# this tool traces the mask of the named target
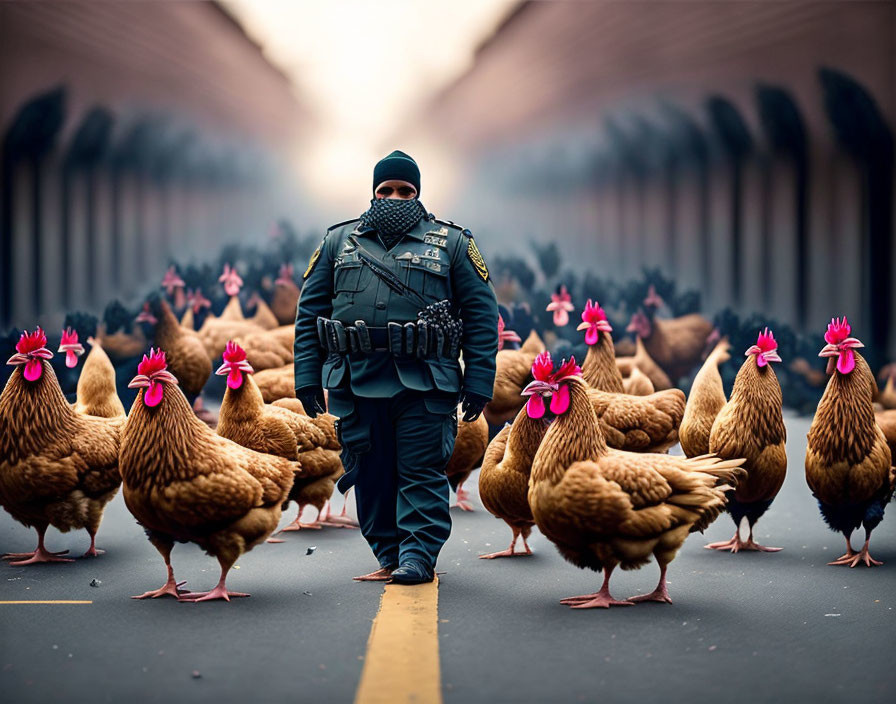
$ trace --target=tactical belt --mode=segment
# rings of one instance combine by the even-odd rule
[[[386,327],[367,326],[363,320],[356,321],[354,326],[346,326],[341,321],[318,317],[317,322],[318,337],[321,347],[330,354],[371,354],[375,352],[390,352],[393,356],[405,358],[446,357],[457,357],[459,349],[453,348],[449,341],[449,337],[439,326],[428,324],[423,321],[402,323],[389,322]]]

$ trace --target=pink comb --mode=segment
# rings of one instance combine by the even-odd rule
[[[864,347],[860,340],[850,336],[851,328],[845,315],[842,320],[838,318],[832,318],[824,335],[824,339],[828,343],[818,355],[824,357],[837,357],[836,369],[843,374],[851,373],[855,366],[855,356],[854,349]]]
[[[57,351],[66,353],[66,366],[73,369],[77,364],[77,357],[85,352],[84,348],[79,342],[77,332],[68,327],[62,333],[60,346]]]
[[[760,331],[756,344],[747,349],[745,356],[755,355],[757,366],[762,367],[766,366],[770,362],[782,362],[781,358],[777,353],[777,344],[771,331],[766,327],[764,331]]]
[[[587,345],[595,345],[598,341],[600,331],[612,332],[612,328],[609,323],[603,309],[597,304],[593,303],[589,298],[581,315],[582,321],[577,327],[577,331],[586,330],[585,339]]]
[[[551,293],[551,301],[546,308],[546,311],[553,312],[553,321],[555,326],[562,327],[569,323],[569,317],[568,313],[574,310],[574,306],[571,302],[571,297],[564,285],[561,285],[559,293]]]
[[[551,379],[551,375],[553,367],[551,356],[549,351],[544,351],[537,356],[533,362],[532,369],[533,378],[540,381],[549,382]]]
[[[6,363],[10,365],[25,365],[24,374],[25,379],[32,382],[40,378],[43,370],[41,359],[52,359],[53,353],[46,347],[47,339],[43,330],[39,325],[33,333],[23,332],[16,346],[17,353],[11,356]]]
[[[223,283],[226,293],[230,296],[234,296],[238,294],[240,289],[243,285],[243,281],[234,268],[232,268],[229,264],[225,264],[223,272],[218,281]]]
[[[160,349],[151,348],[148,357],[145,353],[142,360],[138,365],[138,375],[134,377],[128,385],[129,388],[147,388],[143,398],[145,404],[150,407],[155,407],[161,402],[165,383],[179,384],[175,376],[167,371],[167,364],[165,352]]]
[[[254,369],[246,360],[247,356],[245,350],[232,340],[227,342],[226,348],[223,354],[223,364],[214,372],[218,375],[227,375],[227,384],[229,388],[235,389],[240,387],[243,380],[242,373],[254,373]]]
[[[166,272],[161,283],[161,287],[165,289],[167,294],[171,296],[175,288],[185,286],[185,283],[177,273],[174,266],[170,266]]]
[[[651,284],[648,289],[648,293],[643,302],[644,306],[657,308],[661,307],[664,303],[663,299],[656,293],[655,286]]]

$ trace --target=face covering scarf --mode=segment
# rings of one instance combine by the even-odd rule
[[[426,214],[426,210],[418,199],[403,200],[382,198],[384,199],[372,199],[370,208],[362,215],[362,224],[376,229],[387,249],[392,247],[402,236],[416,225]]]

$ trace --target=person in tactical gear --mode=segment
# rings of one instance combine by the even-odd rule
[[[373,177],[374,197],[362,217],[332,226],[312,256],[304,274],[295,327],[295,390],[309,416],[327,410],[323,389],[328,388],[329,411],[335,415],[346,473],[337,485],[343,493],[354,485],[361,530],[381,566],[379,570],[355,579],[413,584],[433,581],[437,555],[450,534],[449,487],[444,471],[453,450],[457,429],[457,405],[460,401],[464,421],[475,421],[492,395],[497,349],[497,303],[489,272],[469,230],[429,214],[420,201],[420,171],[413,158],[396,150],[375,165]],[[463,353],[463,372],[457,358]]]

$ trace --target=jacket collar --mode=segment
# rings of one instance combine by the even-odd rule
[[[431,213],[428,213],[427,216],[423,217],[413,228],[401,237],[410,237],[419,241],[423,241],[425,235],[431,232],[436,217]],[[376,229],[359,222],[356,226],[352,233],[353,234],[364,237],[376,238]]]

